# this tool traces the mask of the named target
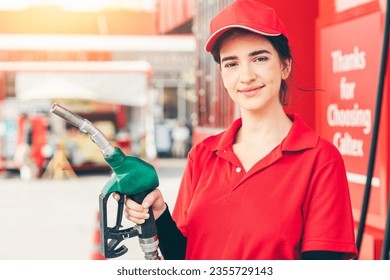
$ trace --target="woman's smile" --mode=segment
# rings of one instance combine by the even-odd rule
[[[251,97],[257,94],[264,86],[249,86],[251,87],[246,87],[239,90],[237,91],[241,94],[247,97]]]

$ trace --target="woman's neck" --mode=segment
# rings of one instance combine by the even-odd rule
[[[292,122],[285,113],[281,106],[281,110],[275,110],[267,113],[261,112],[262,113],[256,112],[257,113],[249,112],[242,112],[242,126],[239,131],[236,137],[236,143],[242,141],[248,143],[254,142],[255,143],[259,143],[260,139],[264,143],[273,143],[277,142],[280,143],[286,136],[290,130]]]
[[[247,172],[258,162],[267,155],[280,144],[289,132],[292,125],[292,122],[282,110],[268,115],[244,112],[242,115],[242,126],[238,131],[233,146],[233,150],[237,157],[240,161],[245,171]]]

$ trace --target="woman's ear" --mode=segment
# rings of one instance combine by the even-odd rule
[[[283,62],[282,67],[282,79],[284,80],[288,78],[291,72],[292,65],[292,61],[291,59],[287,59]]]

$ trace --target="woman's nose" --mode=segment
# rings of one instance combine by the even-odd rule
[[[256,79],[256,75],[251,66],[249,65],[242,64],[241,66],[240,73],[240,81],[243,83],[247,83],[251,82]]]

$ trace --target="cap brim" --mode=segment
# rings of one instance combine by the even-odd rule
[[[281,33],[272,29],[263,26],[259,27],[260,26],[252,27],[245,25],[239,25],[235,24],[237,25],[231,25],[225,26],[214,32],[208,39],[205,44],[204,48],[207,52],[211,52],[212,49],[214,44],[219,37],[224,33],[230,29],[235,28],[239,28],[248,30],[253,32],[259,34],[266,36],[276,36],[281,35]]]

